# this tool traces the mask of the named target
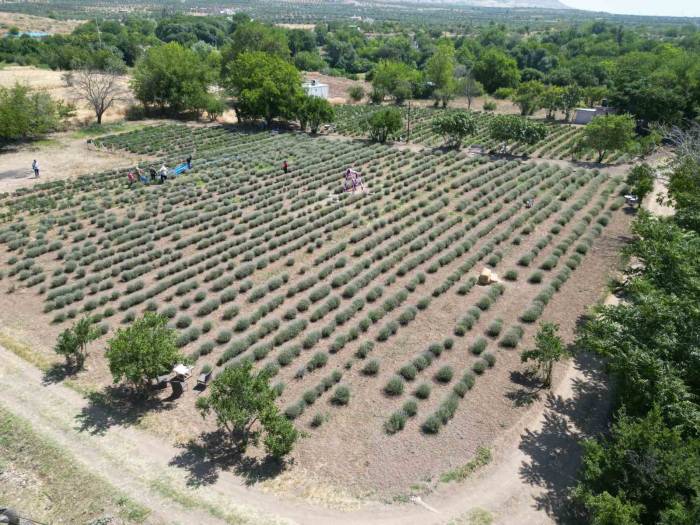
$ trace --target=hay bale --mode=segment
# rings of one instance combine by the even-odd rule
[[[478,284],[482,286],[500,282],[500,280],[495,272],[494,272],[488,268],[484,268],[481,272],[477,280]]]

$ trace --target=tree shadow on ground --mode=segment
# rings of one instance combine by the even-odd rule
[[[511,400],[516,407],[521,407],[528,406],[540,399],[540,395],[542,391],[541,381],[532,370],[527,370],[523,372],[519,371],[512,371],[510,375],[511,382],[518,386],[506,392],[506,397]]]
[[[606,428],[611,408],[608,388],[600,359],[588,353],[577,353],[574,359],[574,366],[584,375],[583,379],[574,379],[572,383],[573,396],[566,398],[551,394],[547,395],[542,428],[535,431],[527,430],[521,439],[520,449],[529,457],[520,467],[520,476],[526,483],[542,488],[543,492],[534,498],[537,510],[543,510],[559,523],[580,523],[571,504],[570,494],[575,482],[581,458],[580,440],[597,435]]]
[[[153,395],[140,397],[135,395],[132,390],[122,385],[106,387],[102,392],[93,392],[87,395],[88,403],[76,416],[79,432],[88,432],[92,434],[104,434],[111,426],[128,426],[136,424],[148,413],[155,413],[174,409],[174,398],[161,399]]]
[[[66,363],[53,363],[44,373],[42,380],[42,384],[45,386],[50,384],[59,383],[68,377],[76,374],[75,369],[66,365]]]
[[[170,461],[170,465],[186,469],[188,473],[187,485],[196,487],[216,483],[221,471],[229,471],[241,477],[246,485],[250,486],[262,481],[276,477],[284,469],[285,463],[269,456],[258,458],[246,455],[245,451],[234,442],[223,431],[203,432],[199,438],[180,445],[183,451]]]

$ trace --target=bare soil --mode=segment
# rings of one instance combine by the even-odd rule
[[[11,27],[15,26],[22,32],[31,32],[29,31],[44,32],[50,34],[67,34],[72,32],[75,28],[84,23],[84,21],[76,20],[54,20],[54,19],[19,13],[0,12],[0,35],[6,34]]]
[[[328,84],[329,88],[329,94],[328,101],[334,104],[345,104],[351,102],[347,92],[350,87],[357,85],[361,86],[367,94],[371,89],[371,84],[363,80],[354,81],[343,77],[336,77],[327,75],[317,72],[305,72],[303,78],[317,80],[318,82]]]
[[[23,66],[11,65],[0,69],[0,86],[10,87],[17,83],[27,86],[33,90],[43,91],[57,99],[76,104],[76,116],[73,120],[74,124],[87,124],[95,121],[95,114],[84,101],[80,99],[76,88],[68,85],[64,79],[64,75],[71,72],[38,68],[31,66]],[[126,110],[134,101],[128,86],[129,76],[120,76],[119,83],[124,96],[109,109],[103,116],[104,123],[122,120]]]

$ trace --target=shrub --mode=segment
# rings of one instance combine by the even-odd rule
[[[403,411],[397,411],[392,414],[389,419],[385,422],[384,427],[387,434],[394,434],[398,432],[404,428],[405,424],[407,418]]]
[[[538,271],[533,272],[528,279],[528,282],[532,284],[538,284],[542,282],[543,276],[543,272],[538,270]]]
[[[486,339],[480,336],[470,347],[470,351],[475,355],[480,355],[485,349],[488,343]]]
[[[319,427],[325,422],[326,418],[323,414],[319,412],[314,415],[310,422],[310,426],[314,428],[318,428]]]
[[[399,373],[404,379],[409,380],[413,380],[417,374],[417,370],[414,365],[410,364],[401,367]]]
[[[472,370],[477,374],[482,374],[488,366],[486,361],[479,359],[472,366]]]
[[[506,280],[511,281],[516,281],[518,277],[518,274],[516,270],[508,270],[505,274],[504,276]]]
[[[343,406],[347,405],[349,401],[350,397],[350,392],[347,386],[338,386],[334,392],[331,398],[331,402],[336,405]]]
[[[355,356],[361,359],[363,359],[372,351],[374,347],[374,343],[370,341],[366,341],[360,345],[358,349],[355,353]]]
[[[527,309],[523,313],[520,318],[524,322],[529,323],[533,323],[539,318],[543,311],[543,304],[535,302]]]
[[[422,431],[429,434],[438,434],[441,424],[440,418],[436,415],[430,415],[424,422],[421,427]]]
[[[186,328],[190,326],[192,322],[191,318],[187,316],[182,316],[176,320],[176,327],[182,329]]]
[[[291,420],[295,419],[303,413],[306,404],[302,401],[299,402],[294,404],[287,407],[284,412],[286,417]]]
[[[387,383],[384,388],[384,392],[388,395],[393,396],[397,396],[402,394],[404,389],[404,382],[402,378],[398,376],[393,376]]]
[[[417,412],[418,408],[417,403],[413,400],[409,400],[404,403],[402,410],[408,417],[413,417]]]
[[[482,359],[486,362],[489,367],[493,367],[494,366],[496,361],[496,356],[493,354],[488,352],[483,354]]]
[[[447,383],[451,381],[453,377],[453,369],[449,366],[444,366],[439,369],[435,375],[435,379],[439,382],[443,383]]]
[[[431,390],[431,386],[427,383],[423,383],[417,387],[414,393],[415,396],[420,399],[426,399],[430,396]]]
[[[486,331],[487,335],[491,337],[495,337],[499,336],[502,330],[503,320],[498,318],[491,322]]]
[[[484,311],[488,310],[491,307],[492,303],[491,299],[487,296],[483,296],[485,297],[481,297],[477,303],[478,308]]]
[[[523,330],[520,325],[513,326],[507,331],[499,342],[500,346],[507,348],[516,348],[523,334]]]
[[[440,343],[434,343],[430,345],[429,344],[428,351],[431,353],[436,357],[440,356],[443,350],[443,345]]]
[[[306,367],[308,371],[312,371],[318,368],[320,368],[326,365],[328,360],[328,355],[323,352],[316,352],[312,357],[308,363]]]
[[[314,389],[309,389],[311,390],[307,390],[303,393],[302,398],[307,405],[311,405],[315,402],[318,397],[318,392]]]
[[[215,341],[219,344],[223,344],[227,343],[231,340],[232,336],[231,332],[227,330],[222,330],[217,336]]]
[[[379,370],[379,360],[373,359],[366,363],[364,367],[362,368],[362,372],[364,375],[373,376],[377,374]]]

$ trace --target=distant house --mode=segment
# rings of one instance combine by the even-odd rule
[[[302,87],[309,96],[314,96],[326,99],[329,97],[329,86],[312,79],[303,83]]]
[[[615,114],[616,110],[613,108],[605,106],[597,106],[594,108],[577,108],[574,115],[573,122],[575,124],[587,124],[592,121],[594,117],[606,115],[611,114]]]

